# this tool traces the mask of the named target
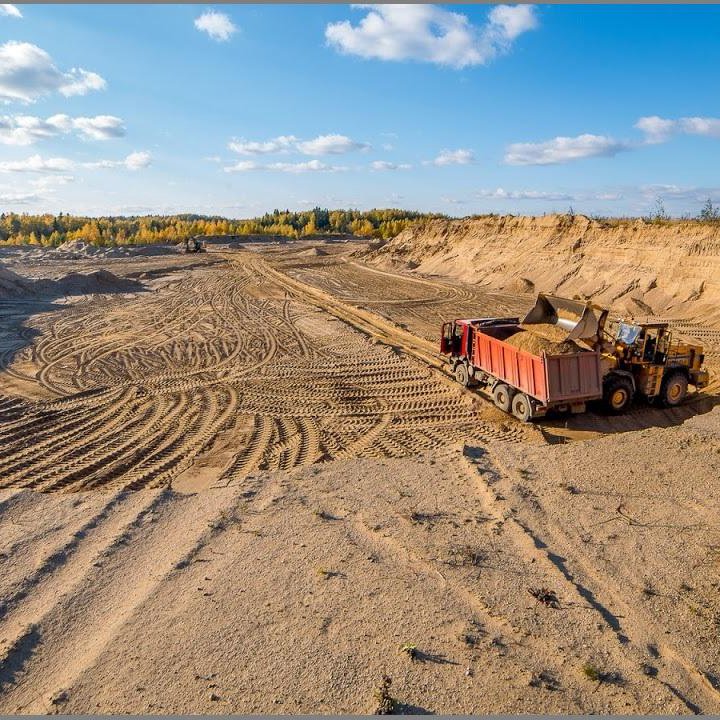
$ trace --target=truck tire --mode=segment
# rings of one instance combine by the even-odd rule
[[[469,384],[469,375],[467,366],[463,363],[460,363],[455,369],[455,378],[459,384],[467,388]]]
[[[512,399],[512,414],[519,420],[523,422],[530,422],[533,417],[533,407],[529,398],[525,393],[518,392]]]
[[[683,371],[672,371],[664,377],[661,385],[660,396],[661,403],[666,407],[674,407],[682,403],[687,394],[688,383],[688,379],[686,375]]]
[[[512,396],[509,386],[503,383],[498,383],[492,391],[493,399],[497,407],[505,412],[511,412]]]
[[[627,378],[619,376],[609,378],[603,387],[603,403],[605,408],[610,414],[619,415],[625,413],[632,401],[633,395],[633,389],[631,381]]]

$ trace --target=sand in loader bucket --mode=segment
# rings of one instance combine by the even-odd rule
[[[555,325],[549,324],[525,324],[518,326],[522,329],[506,339],[505,342],[521,350],[539,356],[543,351],[547,354],[552,355],[582,352],[586,350],[571,340],[567,340],[568,331]]]

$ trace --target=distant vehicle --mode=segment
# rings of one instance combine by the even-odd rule
[[[477,385],[488,391],[499,408],[526,422],[543,416],[551,409],[576,413],[584,412],[589,401],[600,400],[611,414],[621,414],[627,410],[635,396],[670,407],[679,405],[686,397],[689,384],[699,390],[707,386],[710,374],[703,366],[704,358],[702,346],[674,339],[667,323],[640,323],[621,321],[613,323],[613,333],[605,329],[608,311],[596,305],[547,295],[540,293],[534,306],[522,321],[522,325],[549,324],[568,330],[567,340],[577,340],[588,347],[588,351],[532,354],[504,341],[521,330],[519,317],[464,319],[443,323],[440,347],[457,381],[464,386]]]
[[[184,242],[185,246],[185,253],[195,253],[206,252],[202,239],[198,236],[195,236],[191,238],[185,238]]]

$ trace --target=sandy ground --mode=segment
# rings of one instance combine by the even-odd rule
[[[524,427],[455,385],[438,370],[433,356],[438,320],[465,314],[518,314],[528,299],[437,279],[396,275],[364,265],[351,243],[308,253],[308,245],[251,252],[120,258],[11,258],[6,267],[30,280],[62,282],[68,274],[104,271],[142,284],[142,291],[49,295],[45,284],[2,298],[0,400],[0,598],[0,712],[175,712],[368,713],[377,709],[376,691],[388,675],[396,712],[567,712],[664,713],[720,712],[718,482],[720,466],[720,414],[713,385],[710,392],[671,412],[638,407],[619,424],[595,414]]]

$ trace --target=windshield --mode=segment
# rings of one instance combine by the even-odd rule
[[[617,340],[627,345],[631,345],[635,343],[641,331],[641,327],[634,325],[624,323],[620,323],[617,334]]]

